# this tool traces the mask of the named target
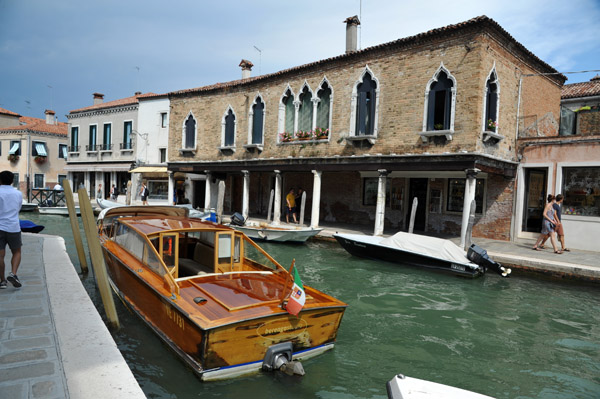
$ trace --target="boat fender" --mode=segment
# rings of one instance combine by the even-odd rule
[[[292,360],[293,346],[291,342],[284,342],[282,343],[272,345],[268,348],[262,363],[262,369],[266,371],[272,371],[279,370],[289,375],[299,375],[301,376],[305,374],[302,364],[300,362]]]

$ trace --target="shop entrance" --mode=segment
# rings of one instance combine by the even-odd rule
[[[547,170],[541,169],[525,168],[525,192],[524,207],[522,225],[522,230],[525,232],[540,232],[542,224],[542,215],[545,204],[547,181]]]

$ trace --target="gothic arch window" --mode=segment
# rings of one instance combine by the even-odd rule
[[[281,98],[279,109],[279,133],[285,133],[292,134],[294,133],[295,117],[294,94],[289,85],[288,86],[284,94]]]
[[[350,132],[350,136],[360,137],[365,136],[373,137],[377,135],[377,125],[379,98],[379,84],[373,73],[367,66],[359,79],[356,83],[353,89]]]
[[[226,148],[230,148],[235,146],[235,141],[236,129],[237,125],[236,116],[231,106],[228,107],[222,118],[222,147]]]
[[[332,115],[331,110],[333,102],[333,93],[331,87],[325,78],[317,90],[317,95],[318,101],[316,109],[316,124],[315,128],[326,129],[330,129],[331,123],[331,117]]]
[[[488,77],[486,84],[484,101],[485,107],[484,131],[490,131],[495,132],[497,131],[497,127],[499,104],[499,85],[495,68],[493,68]]]
[[[197,124],[192,112],[190,112],[184,122],[183,127],[183,149],[195,149],[196,147]]]
[[[249,121],[248,144],[252,146],[261,146],[263,143],[264,119],[265,109],[265,104],[260,94],[258,94],[252,104],[250,109],[249,116]]]
[[[302,131],[305,132],[313,130],[313,104],[312,100],[313,96],[312,92],[307,84],[305,84],[298,97],[298,131]]]

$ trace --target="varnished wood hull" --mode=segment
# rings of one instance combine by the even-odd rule
[[[159,287],[153,287],[145,277],[146,271],[124,258],[121,252],[118,257],[104,246],[105,257],[110,278],[114,289],[129,306],[184,360],[205,380],[228,378],[259,370],[268,347],[281,342],[293,342],[294,358],[307,358],[332,348],[346,305],[306,308],[301,311],[298,318],[289,314],[278,306],[273,306],[269,314],[241,320],[229,321],[205,329],[197,321],[197,316],[184,310],[190,304],[178,303],[170,299]]]

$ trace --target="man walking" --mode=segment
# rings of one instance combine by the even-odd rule
[[[7,170],[0,172],[0,289],[7,289],[7,279],[14,287],[18,288],[22,286],[20,281],[16,274],[21,260],[21,248],[22,244],[21,237],[21,232],[19,220],[19,213],[22,203],[22,194],[12,186],[14,177],[13,173]],[[5,263],[6,247],[7,243],[12,252],[11,267],[11,271],[6,279],[5,276]]]

